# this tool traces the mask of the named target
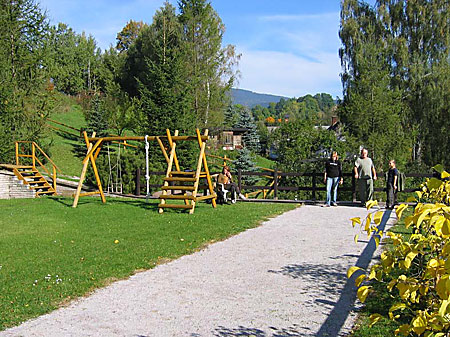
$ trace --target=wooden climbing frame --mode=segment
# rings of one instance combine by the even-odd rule
[[[102,202],[106,202],[97,168],[95,162],[101,150],[103,144],[108,142],[127,141],[157,141],[160,148],[167,163],[167,168],[159,204],[158,207],[159,213],[163,213],[164,208],[169,208],[188,209],[190,214],[194,213],[197,202],[210,199],[213,207],[216,207],[216,198],[205,154],[206,142],[209,138],[207,129],[202,136],[197,128],[195,136],[179,136],[177,129],[172,136],[170,131],[166,129],[166,136],[125,136],[95,137],[95,133],[89,138],[85,131],[83,134],[87,149],[87,153],[83,161],[83,167],[74,200],[73,207],[77,207],[80,196],[95,195],[100,195]],[[197,141],[200,150],[197,162],[197,168],[193,171],[181,171],[179,160],[176,153],[176,146],[178,141]],[[89,163],[91,163],[99,190],[94,192],[81,193],[82,185],[84,181]],[[208,187],[209,195],[197,196],[200,179],[206,179]],[[168,203],[169,200],[183,200],[185,204],[175,203]],[[169,154],[168,154],[162,140],[168,141]],[[179,190],[182,194],[174,194]]]

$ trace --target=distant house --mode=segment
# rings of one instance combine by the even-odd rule
[[[220,128],[211,130],[210,137],[213,143],[215,143],[217,148],[221,148],[224,150],[234,150],[243,148],[242,137],[248,130],[245,128]]]

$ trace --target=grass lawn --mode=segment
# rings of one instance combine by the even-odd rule
[[[125,278],[140,270],[150,269],[158,264],[198,250],[212,242],[225,239],[237,233],[256,226],[263,220],[296,207],[286,204],[273,204],[241,203],[219,206],[214,210],[210,204],[201,203],[197,206],[193,215],[170,210],[162,214],[157,214],[157,200],[144,201],[131,199],[110,198],[105,205],[97,198],[81,198],[77,209],[72,208],[73,198],[52,198],[0,200],[0,331],[24,321],[46,313],[77,297],[85,295],[96,288],[104,286],[116,280]]]
[[[82,158],[77,157],[75,149],[81,145],[85,152],[85,143],[83,138],[81,135],[75,136],[78,132],[50,122],[49,122],[49,124],[62,130],[69,131],[71,134],[53,130],[52,135],[53,144],[52,145],[50,156],[55,163],[61,170],[63,176],[78,176],[81,174],[82,166]],[[52,115],[51,118],[55,120],[79,129],[87,126],[80,106],[75,104],[67,105],[66,108],[59,112]]]

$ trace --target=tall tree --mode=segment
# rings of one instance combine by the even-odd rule
[[[48,56],[46,64],[50,75],[55,85],[56,89],[67,94],[75,95],[85,91],[91,91],[97,88],[97,82],[100,60],[101,62],[100,50],[97,48],[95,39],[91,36],[86,36],[85,32],[78,34],[65,24],[59,23],[57,27],[51,27],[49,36],[46,45]]]
[[[132,44],[137,38],[139,34],[147,25],[143,21],[139,21],[130,20],[122,30],[117,35],[116,39],[117,41],[116,48],[119,52],[123,52],[127,51]]]
[[[342,76],[344,91],[343,109],[340,109],[344,121],[348,122],[349,115],[353,115],[354,130],[359,122],[356,114],[374,108],[368,104],[366,109],[360,104],[361,110],[353,110],[359,96],[363,97],[364,90],[371,94],[370,88],[361,84],[372,82],[371,87],[379,87],[379,111],[389,112],[388,117],[395,113],[397,121],[385,119],[387,127],[396,122],[396,126],[409,131],[402,138],[400,133],[392,142],[412,138],[414,142],[413,151],[409,153],[407,141],[397,145],[403,145],[404,151],[397,146],[397,153],[410,154],[413,160],[419,160],[430,166],[437,162],[449,164],[449,157],[445,155],[450,147],[450,140],[448,136],[449,122],[449,103],[450,81],[449,72],[450,28],[448,0],[379,0],[373,8],[365,3],[354,0],[344,0],[342,4],[340,34],[343,46],[340,51],[343,72]],[[369,128],[365,137],[377,137]],[[379,78],[376,73],[381,71]]]
[[[145,75],[139,79],[139,89],[143,115],[140,124],[141,129],[154,134],[163,134],[166,128],[177,129],[181,132],[192,132],[195,117],[191,108],[191,100],[186,85],[187,77],[183,51],[180,47],[182,43],[182,29],[176,16],[174,7],[167,2],[154,16],[152,25],[142,32],[142,40],[149,44],[146,48],[150,53],[144,55],[145,63]]]
[[[227,107],[227,93],[232,87],[237,75],[235,68],[239,58],[235,51],[234,46],[229,45],[222,49],[222,39],[225,29],[221,19],[207,0],[179,0],[180,20],[183,26],[187,55],[187,66],[189,71],[190,89],[194,98],[194,110],[197,116],[197,126],[205,126],[215,119],[212,115],[219,113]]]
[[[15,140],[38,140],[45,130],[43,117],[51,110],[51,101],[48,97],[52,90],[46,91],[48,81],[44,67],[45,54],[43,46],[48,30],[48,24],[46,16],[40,9],[36,2],[32,0],[2,0],[0,7],[0,63],[0,161],[10,161],[14,153],[13,146]]]
[[[254,153],[259,152],[259,137],[256,124],[250,111],[247,107],[239,105],[235,105],[236,108],[239,114],[238,122],[233,126],[237,128],[242,128],[247,130],[242,137],[243,144],[245,148]]]
[[[371,150],[372,156],[378,165],[382,165],[390,158],[395,158],[400,162],[407,160],[409,143],[407,136],[403,131],[402,116],[404,107],[401,101],[401,91],[391,85],[391,71],[389,61],[389,50],[385,29],[377,18],[377,12],[367,4],[352,0],[344,0],[342,4],[340,35],[343,45],[340,51],[341,61],[344,71],[342,77],[344,89],[344,99],[339,110],[340,117],[348,129],[363,145]]]

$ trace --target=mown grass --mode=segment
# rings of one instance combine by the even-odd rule
[[[0,200],[0,330],[19,324],[23,321],[46,313],[77,297],[84,296],[94,289],[106,285],[115,280],[125,278],[140,270],[150,269],[158,264],[198,250],[212,242],[225,239],[230,236],[256,226],[264,219],[291,209],[296,206],[281,204],[241,203],[219,206],[215,209],[205,203],[199,203],[193,215],[171,210],[158,215],[156,200],[148,201],[112,198],[103,205],[98,198],[82,198],[77,209],[71,207],[73,199],[59,197],[54,198]]]
[[[61,170],[63,176],[79,176],[82,169],[82,158],[76,156],[76,149],[84,146],[83,150],[85,150],[85,143],[83,137],[74,130],[65,127],[48,121],[48,124],[63,131],[52,130],[52,144],[50,156],[55,163]],[[85,128],[87,124],[84,118],[81,107],[70,100],[69,99],[64,108],[52,115],[51,119],[65,124],[78,129]]]
[[[354,337],[378,337],[395,336],[395,331],[401,324],[408,323],[389,320],[384,318],[371,327],[369,327],[370,322],[369,317],[373,314],[378,313],[388,317],[389,308],[394,304],[399,302],[398,291],[395,287],[391,294],[386,287],[389,280],[385,283],[371,282],[372,292],[368,297],[360,313],[352,335]],[[403,220],[412,213],[411,209],[405,211],[400,221],[390,229],[390,231],[398,234],[400,233],[406,237],[412,234],[412,229],[406,229]],[[392,249],[392,245],[390,240],[386,240],[385,249]]]

